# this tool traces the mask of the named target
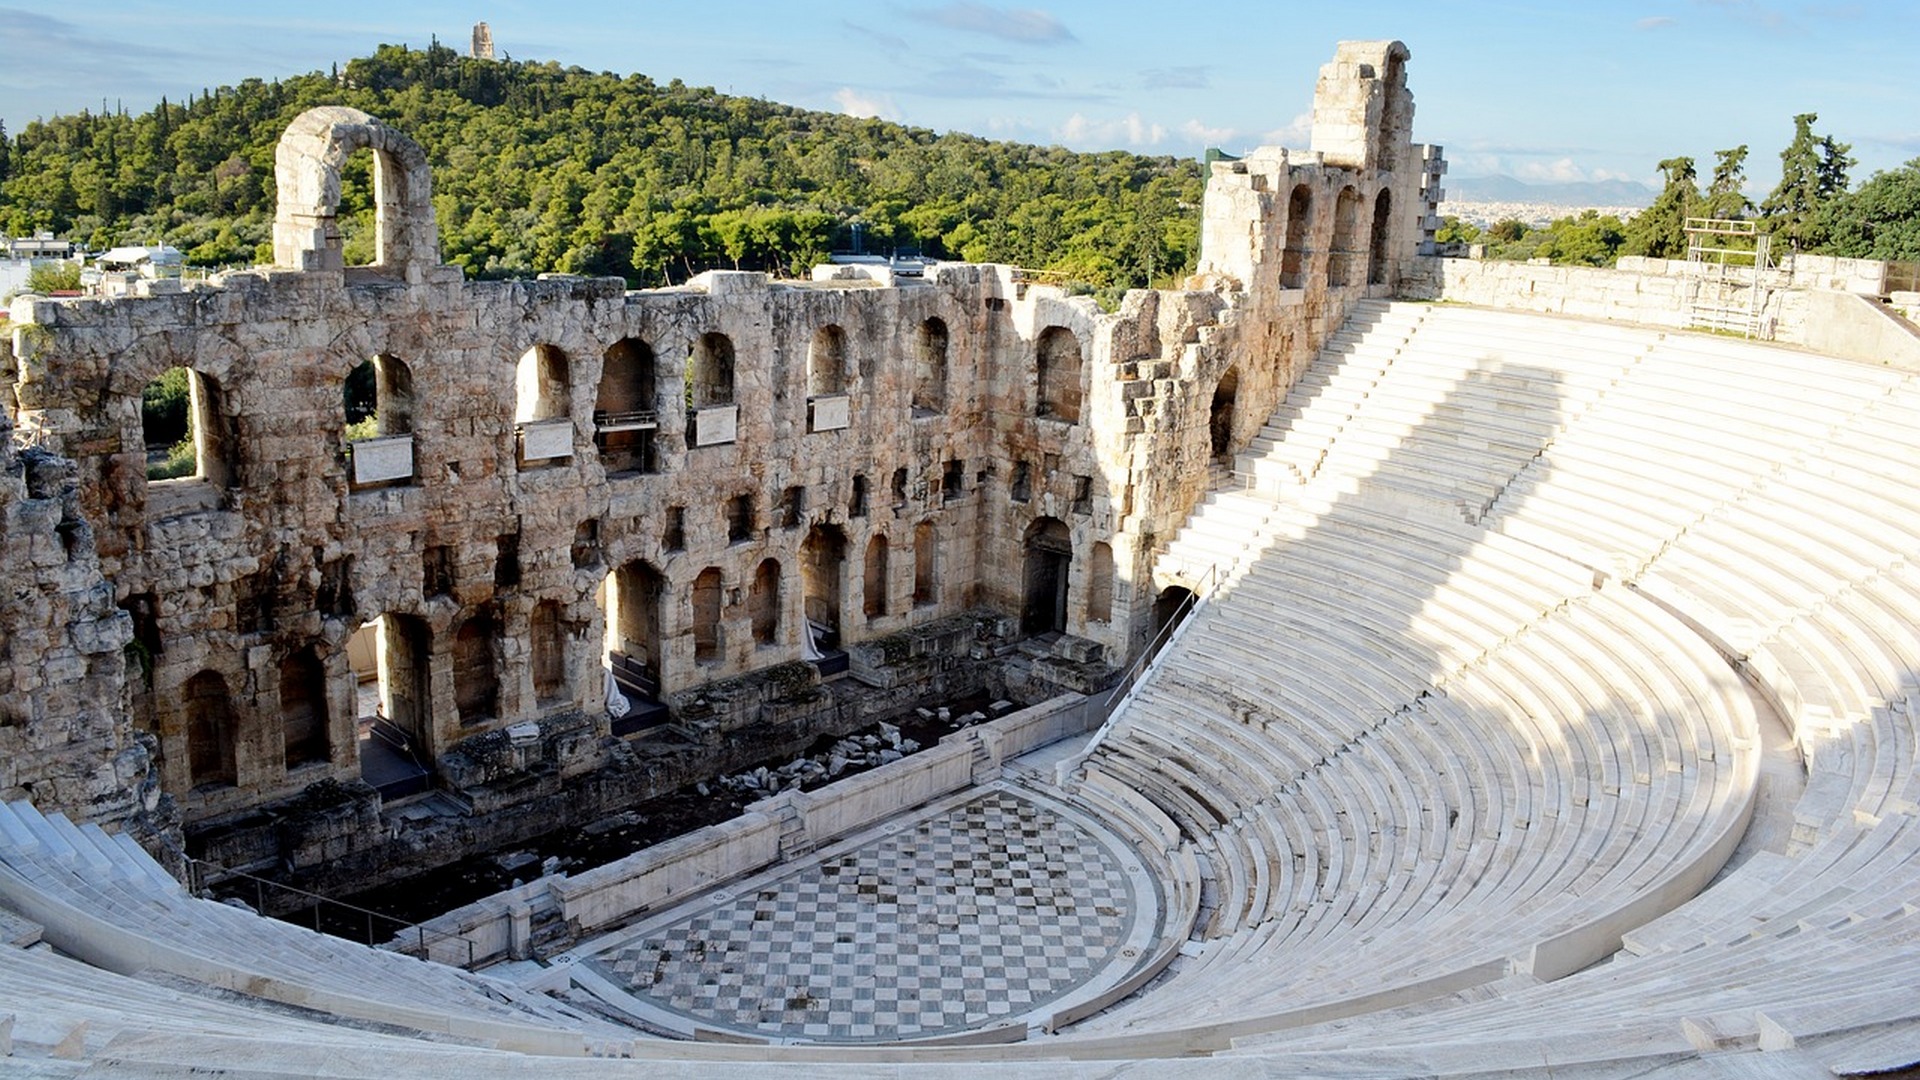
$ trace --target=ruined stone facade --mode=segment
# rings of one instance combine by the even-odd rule
[[[1188,291],[1133,291],[1116,314],[998,266],[940,265],[922,282],[777,282],[755,273],[709,273],[680,288],[628,292],[616,278],[470,283],[439,261],[424,153],[406,137],[354,109],[317,108],[294,121],[279,147],[275,265],[187,287],[157,281],[124,300],[17,300],[12,310],[14,439],[0,496],[0,549],[10,561],[0,657],[7,699],[0,794],[111,821],[132,809],[141,731],[156,738],[155,777],[192,823],[291,799],[320,780],[358,783],[362,683],[378,685],[379,710],[456,792],[465,782],[492,784],[489,808],[514,802],[500,760],[585,775],[625,752],[605,708],[607,656],[616,652],[647,672],[695,739],[751,740],[770,699],[817,692],[813,646],[878,642],[975,611],[1032,636],[1059,633],[1058,656],[1111,671],[1153,634],[1153,558],[1207,488],[1210,464],[1250,440],[1355,298],[1390,291],[1418,244],[1427,153],[1411,145],[1403,45],[1347,42],[1321,75],[1312,153],[1268,149],[1216,166],[1207,192],[1201,271]],[[148,480],[141,393],[172,368],[190,373],[196,472],[187,478]],[[362,150],[374,155],[379,243],[373,265],[344,266],[334,218],[342,162]],[[716,711],[710,689],[744,677],[771,689]],[[42,691],[22,713],[28,678]]]

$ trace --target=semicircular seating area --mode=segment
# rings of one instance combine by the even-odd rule
[[[1454,307],[1395,304],[1362,309],[1239,462],[1240,491],[1215,492],[1166,552],[1162,581],[1221,583],[1167,647],[1084,763],[1088,779],[1114,774],[1157,796],[1211,870],[1210,918],[1160,984],[1074,1033],[1191,1029],[1197,1046],[1237,1037],[1239,1052],[1280,1056],[1291,1068],[1450,1071],[1601,1062],[1815,1041],[1898,1057],[1881,1027],[1920,1016],[1896,987],[1920,975],[1914,846],[1916,735],[1908,711],[1920,673],[1919,467],[1920,387],[1907,372],[1724,339]],[[1755,720],[1735,663],[1784,717],[1809,768],[1788,850],[1763,850],[1702,892],[1745,827],[1754,797]]]

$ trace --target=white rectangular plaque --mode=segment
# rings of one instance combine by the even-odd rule
[[[850,398],[846,395],[834,395],[813,398],[810,402],[812,413],[812,431],[817,432],[839,430],[847,428],[850,422]]]
[[[570,419],[562,417],[548,420],[528,422],[520,425],[521,457],[523,461],[535,461],[569,457],[573,455],[573,425]]]
[[[704,446],[727,444],[735,441],[737,425],[737,405],[728,404],[697,409],[694,414],[694,446]]]
[[[351,442],[354,482],[362,484],[411,478],[413,474],[413,440],[410,434],[378,437]]]

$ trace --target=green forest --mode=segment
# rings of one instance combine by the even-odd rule
[[[424,50],[388,45],[335,69],[278,81],[252,79],[132,114],[123,109],[34,121],[10,137],[0,125],[0,234],[49,230],[98,250],[121,243],[170,243],[203,268],[242,266],[270,260],[274,146],[290,118],[317,104],[347,104],[376,115],[422,143],[434,168],[435,204],[445,258],[476,278],[522,277],[546,271],[618,276],[639,287],[678,283],[708,268],[751,269],[797,275],[860,232],[866,251],[1009,263],[1054,274],[1111,298],[1124,288],[1175,283],[1195,266],[1205,171],[1198,161],[1118,152],[1078,153],[800,109],[683,85],[537,63],[469,59],[437,43]],[[1659,162],[1667,184],[1651,208],[1627,220],[1588,212],[1537,227],[1506,220],[1482,229],[1449,217],[1439,239],[1486,245],[1486,257],[1606,266],[1622,255],[1685,256],[1687,216],[1748,218],[1773,236],[1773,250],[1920,261],[1920,158],[1850,187],[1851,148],[1815,131],[1812,113],[1795,117],[1778,187],[1758,205],[1745,196],[1747,146],[1720,151],[1704,184],[1690,156]],[[350,159],[341,209],[349,262],[370,261],[373,229],[368,154]]]
[[[290,118],[317,104],[345,104],[368,111],[420,142],[431,160],[444,258],[477,278],[521,277],[544,271],[619,276],[640,287],[680,282],[706,269],[753,269],[798,275],[831,251],[845,249],[858,223],[866,251],[1012,263],[1106,290],[1165,283],[1191,272],[1197,253],[1204,166],[1193,160],[1031,146],[800,109],[683,85],[537,63],[469,59],[437,44],[424,50],[389,45],[334,70],[277,81],[249,80],[133,114],[120,110],[31,122],[9,137],[0,128],[0,232],[18,235],[46,229],[97,249],[124,243],[171,243],[195,266],[222,267],[270,261],[274,148]],[[349,261],[370,261],[373,239],[368,154],[351,158],[340,212]]]

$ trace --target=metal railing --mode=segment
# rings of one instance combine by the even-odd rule
[[[1098,729],[1078,756],[1062,764],[1062,776],[1080,767],[1105,738],[1113,721],[1166,649],[1192,621],[1191,616],[1200,606],[1203,599],[1211,599],[1217,587],[1219,578],[1219,563],[1212,563],[1197,583],[1203,587],[1193,591],[1179,604],[1109,690],[1102,706],[1103,714]]]
[[[254,883],[255,911],[265,918],[267,909],[265,898],[269,888],[303,899],[312,907],[314,931],[329,934],[324,927],[322,911],[333,908],[365,921],[366,945],[377,948],[381,945],[376,933],[376,921],[398,929],[387,933],[388,940],[396,940],[409,935],[415,936],[419,957],[430,960],[429,946],[455,940],[464,946],[466,959],[462,967],[470,970],[475,962],[475,943],[464,935],[428,930],[423,924],[388,915],[255,875],[189,856],[175,849],[186,865],[188,892],[203,899],[215,897],[212,882],[239,879]],[[343,925],[337,919],[332,925]]]

